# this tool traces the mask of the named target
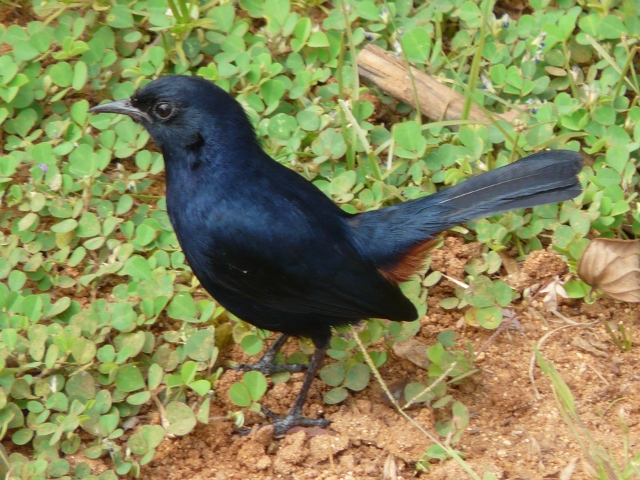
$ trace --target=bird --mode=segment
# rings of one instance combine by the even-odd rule
[[[244,370],[257,370],[267,374],[284,370],[307,371],[300,391],[287,415],[280,417],[265,409],[277,436],[285,435],[293,426],[329,426],[328,419],[303,417],[303,408],[311,384],[323,362],[334,328],[372,318],[411,322],[419,317],[415,306],[400,290],[400,284],[419,273],[440,232],[468,221],[512,210],[573,199],[583,191],[578,177],[583,161],[580,153],[568,150],[542,151],[496,169],[485,172],[436,193],[378,209],[355,214],[347,213],[308,180],[266,154],[243,107],[233,96],[205,78],[187,75],[166,75],[151,81],[127,99],[93,106],[90,112],[128,115],[146,129],[161,151],[165,162],[167,211],[181,248],[201,286],[225,309],[252,325],[281,334],[256,364],[243,366]],[[309,338],[316,347],[308,366],[274,365],[275,356],[290,336]]]

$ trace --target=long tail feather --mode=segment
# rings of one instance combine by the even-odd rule
[[[470,220],[491,216],[506,211],[564,201],[575,197],[581,193],[581,188],[577,175],[581,170],[583,161],[581,154],[571,151],[545,151],[522,159],[509,165],[481,174],[464,182],[431,195],[375,211],[366,212],[350,218],[349,223],[353,229],[356,242],[364,253],[382,269],[393,268],[409,253],[442,231]]]

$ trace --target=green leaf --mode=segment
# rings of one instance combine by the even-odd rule
[[[146,391],[142,391],[128,396],[126,400],[128,404],[133,405],[142,405],[146,403],[150,400],[151,396],[150,392]]]
[[[198,422],[205,424],[209,424],[211,398],[209,397],[203,401],[198,410],[197,417]]]
[[[591,225],[588,212],[580,210],[576,210],[571,214],[570,219],[570,226],[578,235],[582,236],[586,236],[590,231]]]
[[[465,315],[466,318],[475,322],[484,328],[489,329],[495,329],[501,324],[503,315],[502,314],[502,309],[497,306],[492,306],[483,308],[473,307],[468,310]]]
[[[65,386],[65,390],[69,397],[77,397],[86,401],[87,401],[96,397],[96,383],[92,375],[87,372],[81,372],[69,378]]]
[[[30,442],[33,437],[35,432],[32,430],[27,428],[23,428],[13,433],[11,437],[12,442],[17,445],[25,445]]]
[[[506,83],[507,75],[507,67],[503,64],[492,65],[490,72],[491,79],[494,84],[499,85],[503,85]]]
[[[482,18],[482,13],[476,3],[469,1],[465,1],[462,5],[460,11],[460,18],[471,28],[478,28],[481,26]]]
[[[164,437],[165,431],[160,425],[144,425],[130,437],[127,443],[133,453],[137,455],[142,455],[160,445]]]
[[[167,405],[166,410],[167,418],[170,424],[166,431],[168,434],[185,435],[191,432],[197,423],[194,413],[188,406],[181,402],[173,401]]]
[[[437,335],[438,340],[443,346],[447,348],[451,348],[455,346],[457,336],[455,331],[451,330],[444,330]]]
[[[312,28],[312,24],[311,20],[307,17],[301,17],[298,21],[294,30],[294,36],[299,42],[303,43],[307,41],[311,33]]]
[[[617,16],[613,15],[608,15],[601,19],[597,32],[597,38],[602,39],[620,40],[623,35],[627,35],[627,30],[623,23]]]
[[[68,233],[72,231],[78,227],[78,222],[74,219],[67,219],[51,226],[51,230],[56,233]]]
[[[512,301],[512,290],[510,286],[504,282],[500,281],[493,281],[493,292],[495,300],[500,306],[505,307],[509,306]]]
[[[208,394],[211,389],[211,384],[209,381],[205,380],[196,380],[196,381],[189,383],[189,387],[195,391],[197,393],[202,396],[204,396]]]
[[[167,310],[167,315],[171,318],[181,320],[191,320],[197,316],[197,309],[194,301],[191,295],[187,293],[181,293],[176,295]]]
[[[62,412],[66,412],[69,407],[69,402],[67,397],[64,393],[60,392],[54,392],[47,400],[45,406],[49,409],[58,411]]]
[[[320,48],[329,47],[329,41],[327,35],[321,31],[317,31],[312,33],[309,39],[308,44],[309,47]]]
[[[228,392],[230,400],[236,405],[242,407],[246,407],[250,406],[252,402],[250,393],[247,387],[244,383],[240,382],[235,382],[231,387]]]
[[[73,70],[70,64],[66,62],[58,62],[53,65],[50,70],[50,75],[53,82],[60,87],[68,87],[71,85],[73,77]]]
[[[261,372],[255,371],[251,371],[244,374],[243,378],[243,382],[246,386],[252,400],[256,402],[260,400],[266,391],[267,387],[267,381],[265,376]]]
[[[454,297],[447,297],[449,298],[445,298],[440,301],[440,305],[443,309],[448,310],[454,309],[458,307],[460,301],[458,298]]]
[[[101,233],[101,224],[98,218],[93,212],[88,212],[83,214],[78,223],[78,225],[75,233],[79,237],[93,237]]]
[[[429,360],[437,365],[441,365],[444,361],[446,357],[446,350],[445,352],[444,347],[441,343],[437,343],[428,348],[427,353]]]
[[[248,355],[255,355],[259,353],[262,349],[265,343],[256,335],[247,335],[242,338],[241,345],[242,350]]]
[[[13,50],[16,60],[21,61],[28,61],[34,58],[39,55],[38,50],[34,47],[27,41],[19,41],[14,44]]]
[[[406,33],[401,38],[402,47],[410,62],[423,63],[428,62],[432,43],[430,36],[424,28],[419,27],[413,29]]]
[[[343,401],[347,398],[348,394],[348,390],[343,387],[339,387],[332,389],[323,396],[323,399],[326,404],[335,404],[339,403]]]
[[[183,364],[181,371],[181,377],[183,384],[187,384],[193,381],[195,377],[197,370],[197,363],[192,361],[188,361]]]
[[[432,391],[426,391],[425,385],[421,383],[417,382],[411,382],[406,385],[404,392],[404,397],[406,401],[419,402],[424,402],[428,401],[432,399],[434,395]],[[440,408],[437,404],[433,404],[431,408]]]
[[[30,322],[35,323],[42,317],[42,312],[43,306],[42,297],[39,295],[29,295],[24,298],[22,306],[22,313],[28,318]],[[32,328],[31,332],[34,332],[34,329]],[[44,336],[43,340],[47,338]],[[34,339],[33,337],[30,338]]]
[[[136,279],[151,279],[151,268],[149,265],[148,260],[138,255],[134,255],[129,258],[120,272],[121,275],[129,275]]]
[[[189,336],[185,345],[185,353],[191,358],[197,361],[209,361],[212,357],[214,346],[214,332],[212,328],[208,328],[206,329],[200,330],[194,333]]]
[[[131,392],[145,387],[145,383],[141,373],[136,365],[129,364],[121,367],[118,371],[115,384],[118,389],[124,392]]]
[[[223,4],[219,5],[212,9],[210,14],[214,21],[217,28],[221,31],[226,33],[230,32],[232,28],[234,23],[235,15],[234,6],[231,4]]]
[[[589,294],[591,290],[591,287],[581,280],[568,280],[563,286],[569,298],[583,298]]]
[[[21,231],[25,231],[29,229],[38,219],[38,215],[35,213],[31,212],[27,214],[18,222],[18,229]]]
[[[628,162],[630,157],[630,155],[626,145],[614,144],[609,147],[606,153],[606,163],[612,167],[615,171],[622,174],[623,173]]]
[[[265,12],[265,16],[278,22],[279,25],[283,25],[290,11],[290,0],[265,0],[264,6]]]
[[[27,278],[25,273],[21,271],[17,270],[13,270],[9,275],[8,281],[8,285],[10,290],[15,292],[21,290],[25,283]]]
[[[102,454],[102,448],[99,446],[94,446],[86,448],[83,452],[84,456],[90,459],[98,459]]]
[[[426,140],[422,135],[421,127],[414,121],[408,121],[403,123],[395,125],[393,131],[393,137],[398,144],[400,146],[408,150],[415,151],[422,151],[426,145]]]
[[[340,386],[343,382],[345,378],[346,374],[346,369],[344,363],[338,362],[326,365],[321,369],[319,375],[323,382],[324,382],[331,386],[335,387]]]
[[[112,27],[121,29],[125,28],[129,28],[133,26],[133,17],[131,13],[127,7],[123,5],[116,5],[111,8],[109,13],[106,18],[107,24]]]
[[[87,81],[88,77],[88,69],[87,64],[79,60],[74,66],[73,76],[72,83],[72,87],[76,90],[81,90],[85,85]]]
[[[262,85],[260,91],[261,91],[261,95],[267,106],[270,107],[276,106],[285,93],[285,87],[283,83],[277,80],[269,80]]]
[[[150,365],[147,375],[148,375],[147,383],[148,381],[148,390],[154,390],[161,384],[164,374],[162,368],[158,364],[154,363]]]
[[[329,189],[332,195],[341,195],[350,192],[355,185],[357,178],[357,174],[353,171],[346,171],[334,176]]]
[[[368,384],[370,379],[370,371],[368,366],[362,363],[357,363],[350,367],[348,371],[345,379],[344,386],[352,390],[356,391],[360,391],[364,389]]]
[[[86,364],[90,362],[94,359],[97,350],[95,344],[91,341],[82,337],[80,337],[73,340],[71,351],[74,358],[77,363],[82,364]]]
[[[141,224],[136,228],[135,237],[136,242],[143,246],[147,246],[150,243],[155,239],[158,232],[152,227],[146,224]]]

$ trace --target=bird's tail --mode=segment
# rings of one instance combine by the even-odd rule
[[[577,175],[582,169],[582,155],[571,151],[545,151],[530,156],[508,165],[479,175],[459,184],[431,195],[376,211],[367,212],[350,218],[349,222],[355,232],[357,241],[364,253],[383,269],[397,265],[410,250],[418,247],[442,231],[470,220],[494,215],[506,211],[568,200],[580,194],[581,188]]]
[[[486,217],[507,211],[563,201],[573,198],[581,193],[581,187],[577,177],[582,167],[582,155],[571,151],[545,151],[522,159],[514,163],[479,175],[457,185],[430,196],[406,203],[408,210],[437,212],[441,217],[445,229],[476,218]]]

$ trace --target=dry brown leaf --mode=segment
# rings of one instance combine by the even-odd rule
[[[398,356],[413,363],[419,367],[426,370],[429,368],[430,362],[427,356],[427,351],[429,346],[415,339],[411,338],[403,342],[394,343],[392,347],[393,352]]]
[[[516,277],[520,275],[520,268],[518,264],[515,259],[514,259],[505,252],[503,251],[498,251],[498,255],[501,257],[502,263],[506,271],[508,276]]]
[[[640,302],[640,240],[625,240],[600,238],[592,241],[583,254],[578,266],[578,274],[582,280],[591,286],[600,289],[605,295],[618,300],[629,302]]]
[[[543,299],[543,304],[546,310],[552,312],[557,311],[558,305],[558,297],[565,298],[569,298],[563,286],[563,282],[557,277],[552,281],[544,288],[540,290],[540,293],[547,293]]]
[[[572,344],[579,348],[580,348],[596,356],[609,359],[611,356],[605,351],[600,350],[594,346],[587,340],[580,336],[575,336],[572,341]]]

